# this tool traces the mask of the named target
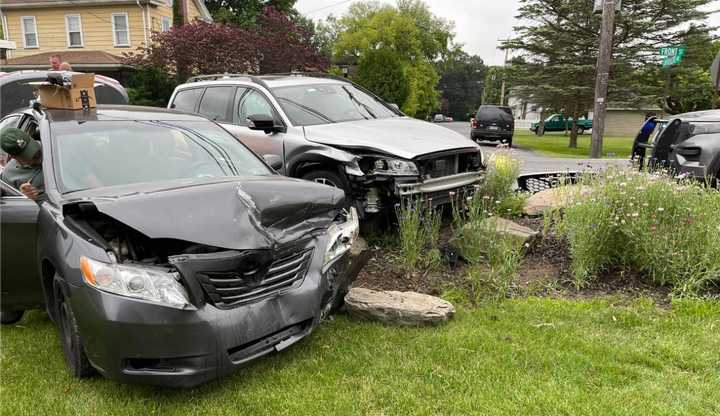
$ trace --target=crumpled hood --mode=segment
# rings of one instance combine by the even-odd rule
[[[385,119],[375,119],[310,126],[305,127],[306,138],[311,141],[328,145],[346,148],[359,148],[371,150],[398,156],[405,159],[412,159],[420,155],[462,148],[480,148],[475,142],[450,129],[426,122],[406,117],[397,117]]]
[[[240,250],[266,248],[300,239],[315,230],[327,228],[342,208],[344,199],[342,191],[327,186],[305,181],[277,176],[278,177],[244,179],[240,182],[236,181],[168,187],[156,184],[153,189],[144,189],[140,192],[116,196],[98,195],[83,198],[79,201],[91,201],[98,210],[151,238],[171,238],[223,248]]]

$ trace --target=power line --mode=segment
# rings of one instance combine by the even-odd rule
[[[355,0],[343,0],[326,6],[309,11],[305,13],[307,15],[315,13],[320,11],[338,6],[343,4],[348,3]]]

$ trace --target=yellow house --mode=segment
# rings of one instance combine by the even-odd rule
[[[25,69],[49,69],[49,58],[54,54],[60,54],[63,61],[69,62],[74,70],[102,72],[115,72],[123,69],[121,58],[122,52],[129,52],[148,44],[154,31],[169,30],[172,24],[172,0],[0,0],[0,18],[4,40],[15,41],[16,49],[7,51],[7,61],[0,66],[0,71],[9,71]],[[196,19],[212,20],[203,0],[180,0],[187,22]]]

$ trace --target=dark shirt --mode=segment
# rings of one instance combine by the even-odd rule
[[[41,166],[30,166],[20,165],[17,161],[13,159],[5,166],[0,174],[0,179],[17,190],[20,190],[20,186],[24,183],[29,182],[38,189],[39,193],[38,200],[44,200],[44,180]]]

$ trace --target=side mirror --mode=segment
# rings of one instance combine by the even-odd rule
[[[247,116],[248,128],[251,130],[260,130],[266,133],[278,132],[284,129],[280,126],[276,126],[274,118],[270,116],[262,114],[255,114]]]
[[[267,164],[271,166],[274,170],[279,171],[282,169],[283,165],[283,160],[279,156],[272,154],[265,154],[264,153],[263,158]]]

